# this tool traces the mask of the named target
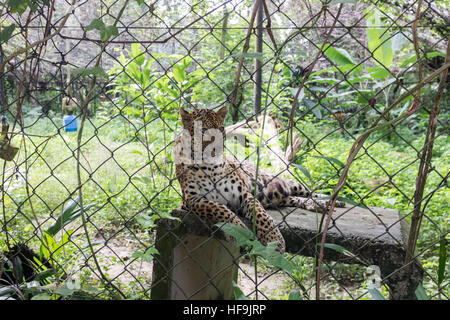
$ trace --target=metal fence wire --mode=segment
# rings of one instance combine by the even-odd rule
[[[449,8],[447,0],[356,1],[232,0],[225,1],[143,0],[44,0],[10,1],[1,1],[1,40],[0,88],[2,123],[0,159],[1,170],[0,299],[189,299],[200,298],[303,299],[449,299],[448,260],[449,223],[448,156],[449,90]],[[179,209],[185,194],[178,183],[173,149],[183,127],[179,110],[219,109],[229,107],[223,130],[228,134],[224,152],[238,161],[237,171],[248,161],[272,177],[304,184],[313,192],[327,195],[330,206],[322,210],[275,206],[267,209],[284,236],[287,252],[280,256],[271,245],[264,247],[251,234],[223,227],[224,235],[193,210]],[[259,192],[270,186],[260,184],[254,196],[262,201]],[[310,202],[324,201],[309,195]]]

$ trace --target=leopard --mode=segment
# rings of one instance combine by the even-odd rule
[[[182,195],[182,201],[181,208],[195,213],[203,220],[211,224],[228,223],[246,228],[255,228],[258,240],[265,246],[272,242],[276,242],[276,250],[281,253],[285,253],[286,245],[280,230],[265,209],[277,209],[285,207],[296,207],[317,212],[326,213],[329,207],[329,200],[322,199],[325,195],[313,193],[303,184],[281,177],[246,160],[240,161],[223,153],[226,134],[224,126],[226,116],[228,112],[228,107],[224,106],[217,111],[210,109],[195,109],[190,113],[183,108],[179,108],[184,135],[180,135],[175,141],[176,177],[181,187]],[[200,157],[198,161],[193,160],[194,150],[203,152],[210,148],[213,160]],[[195,134],[205,134],[211,130],[216,130],[216,136],[212,139],[205,138],[200,141],[195,142]],[[336,207],[346,206],[343,202],[337,200]],[[190,151],[186,154],[186,148]]]

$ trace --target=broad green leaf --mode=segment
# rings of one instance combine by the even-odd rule
[[[340,166],[340,167],[344,167],[345,166],[342,162],[335,158],[326,156],[313,156],[311,157],[318,158],[319,158],[327,160],[330,162],[332,162]]]
[[[7,297],[11,295],[12,294],[17,293],[17,287],[16,285],[12,285],[10,286],[0,286],[0,297],[4,297],[5,296]]]
[[[190,65],[192,62],[192,58],[188,57],[186,57],[182,59],[181,62],[183,66],[183,69],[187,69]]]
[[[24,280],[23,267],[22,261],[20,257],[21,256],[15,256],[14,259],[14,273],[17,278],[18,281],[21,282]]]
[[[104,70],[100,67],[96,66],[98,67],[84,68],[79,68],[74,70],[73,72],[74,76],[78,76],[79,75],[84,76],[88,76],[90,75],[98,77],[103,79],[107,79],[109,77],[108,76]]]
[[[40,281],[42,281],[52,276],[54,276],[54,270],[50,268],[48,269],[47,269],[38,273],[36,276],[35,280]],[[39,261],[36,257],[34,258]],[[42,266],[42,263],[41,264]]]
[[[307,88],[311,91],[324,92],[328,92],[329,90],[329,89],[325,87],[314,86],[310,86]]]
[[[143,152],[139,150],[133,150],[128,153],[137,154],[143,156]],[[133,177],[133,179],[137,179],[140,177]]]
[[[141,50],[141,44],[139,43],[132,43],[131,46],[130,56],[134,61],[139,66],[143,64],[145,60],[145,55],[143,50]]]
[[[280,268],[288,273],[292,273],[294,270],[294,268],[290,261],[289,261],[275,249],[277,248],[277,242],[272,242],[265,246],[255,239],[252,244],[254,246],[250,252],[251,255],[255,255],[263,257],[268,262],[273,265]]]
[[[345,49],[332,47],[332,46],[328,44],[323,48],[323,53],[332,61],[339,66],[342,65],[355,65],[355,61],[353,60],[351,56]]]
[[[177,63],[178,64],[174,64],[173,69],[173,74],[175,79],[178,83],[182,83],[186,78],[186,76],[187,76],[183,66]]]
[[[427,294],[425,290],[422,285],[423,284],[419,284],[415,291],[415,294],[418,300],[428,300],[430,299]]]
[[[360,0],[333,0],[327,5],[332,6],[338,4],[343,4],[347,3],[350,4],[354,4],[358,2]]]
[[[103,21],[100,19],[96,19],[98,18],[94,19],[91,22],[85,29],[88,31],[95,29],[100,31],[105,29],[105,25]]]
[[[414,63],[417,61],[417,57],[414,53],[411,57],[403,61],[400,65],[400,67],[404,68],[408,66],[409,64]],[[444,56],[446,55],[442,52],[437,51],[434,51],[426,53],[426,57],[428,58],[432,58],[438,56],[446,57]],[[419,59],[423,59],[425,55],[421,54]]]
[[[80,283],[70,281],[70,285],[66,282],[65,282],[54,291],[55,294],[58,294],[64,297],[67,297],[71,295],[77,291],[81,289],[81,287]]]
[[[11,38],[12,34],[15,29],[15,24],[12,24],[8,26],[2,28],[0,34],[0,41],[5,42],[6,42]]]
[[[440,242],[439,255],[438,274],[438,285],[439,287],[442,283],[444,279],[445,273],[445,267],[447,259],[447,252],[446,241],[443,237]]]
[[[370,294],[372,298],[372,300],[386,300],[384,296],[376,289],[375,288],[372,288],[368,289],[368,291]]]
[[[333,85],[341,81],[342,80],[340,80],[333,78],[312,78],[311,80],[306,83],[324,83],[328,84]]]
[[[326,99],[333,99],[344,96],[353,94],[357,92],[358,91],[354,91],[348,90],[350,91],[345,91],[337,93],[335,93],[327,95]]]
[[[354,84],[363,82],[364,81],[373,81],[373,77],[372,76],[368,74],[364,74],[364,75],[353,77],[349,79],[344,83],[341,84],[342,87],[350,87],[350,84]]]
[[[40,259],[41,261],[44,257],[45,258],[49,261],[52,257],[52,253],[56,251],[57,245],[56,241],[51,235],[44,231],[43,233],[43,237],[41,238],[40,255]]]
[[[312,183],[313,181],[313,180],[308,170],[303,166],[293,163],[292,164],[292,165],[298,168]]]
[[[152,179],[146,176],[136,176],[131,179],[139,181],[145,184],[150,184],[152,183]],[[136,149],[135,151],[137,151]]]
[[[389,68],[393,61],[393,53],[391,41],[389,37],[389,33],[385,27],[379,27],[382,25],[381,16],[377,8],[369,7],[365,10],[367,26],[366,32],[368,41],[368,47],[373,56],[376,63],[382,65],[387,68]]]
[[[248,300],[250,299],[246,296],[235,282],[234,280],[233,282],[233,289],[235,300]]]
[[[41,293],[36,295],[35,295],[30,299],[33,300],[50,300],[52,299],[51,295],[50,295],[46,293]]]
[[[77,197],[76,199],[71,201],[65,205],[61,213],[56,220],[46,231],[49,235],[53,236],[62,229],[62,228],[81,216],[81,208],[79,208],[79,198]],[[85,212],[97,204],[95,203],[91,203],[83,206]]]
[[[310,110],[314,115],[318,120],[319,118],[319,120],[323,118],[322,114],[319,107],[315,107],[317,108],[310,109]]]
[[[156,254],[160,254],[159,253],[157,249],[152,247],[153,248],[149,248],[144,252],[143,252],[140,250],[138,250],[132,254],[132,258],[141,258],[145,261],[147,262],[151,262],[153,260],[153,256]]]
[[[348,65],[343,65],[336,67],[332,67],[319,70],[311,74],[311,76],[315,76],[319,75],[323,73],[332,72],[344,73],[355,68],[355,65],[353,64],[346,64]],[[360,68],[362,71],[362,65],[361,65],[357,67],[358,70],[358,72]]]
[[[105,27],[105,28],[102,34],[102,30],[100,33],[101,33],[102,41],[107,41],[113,36],[118,36],[119,34],[117,27],[113,25],[112,25]]]
[[[294,289],[290,292],[288,300],[289,299],[290,300],[303,300],[303,298],[299,290],[298,289]]]
[[[244,57],[242,58],[255,59],[260,60],[261,62],[265,61],[263,59],[263,53],[255,52],[249,52],[245,53],[237,53],[230,56],[232,57],[239,58]]]
[[[10,8],[10,13],[17,13],[20,15],[22,15],[26,10],[28,6],[28,1],[20,0],[8,0],[7,3],[7,4]]]
[[[153,215],[149,215],[145,213],[141,213],[136,219],[137,222],[145,229],[152,228],[155,224],[155,219]]]
[[[367,71],[369,72],[371,77],[376,80],[383,80],[387,78],[391,75],[389,71],[386,68],[382,67],[366,67]]]
[[[219,223],[215,225],[221,230],[229,235],[233,236],[236,240],[237,247],[238,246],[248,245],[251,241],[255,240],[255,237],[252,231],[243,227],[235,225],[228,223]]]

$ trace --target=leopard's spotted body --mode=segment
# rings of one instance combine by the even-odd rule
[[[277,249],[281,252],[285,252],[285,242],[279,230],[275,225],[273,219],[266,213],[265,208],[296,207],[323,212],[327,210],[327,201],[318,199],[313,201],[311,192],[303,185],[274,175],[259,167],[257,180],[255,166],[247,161],[239,162],[232,158],[224,156],[222,161],[211,163],[202,162],[198,163],[176,163],[176,170],[177,177],[180,183],[183,196],[183,208],[192,211],[212,223],[227,222],[246,227],[239,217],[243,217],[250,221],[254,221],[259,240],[265,245],[271,242],[277,242]],[[180,109],[184,129],[188,130],[190,135],[194,137],[194,121],[201,120],[203,132],[209,129],[217,129],[224,133],[223,123],[228,110],[225,107],[216,112],[209,110],[196,110],[190,113]],[[254,198],[255,180],[257,188],[256,199]],[[206,148],[209,143],[203,142],[202,149]],[[338,206],[344,206],[339,201]]]

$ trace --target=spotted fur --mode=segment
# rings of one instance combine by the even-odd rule
[[[313,198],[321,195],[313,195],[304,185],[276,176],[262,168],[258,168],[258,176],[256,180],[256,166],[246,161],[240,162],[233,158],[224,156],[222,161],[218,163],[176,163],[176,172],[183,195],[183,208],[194,212],[211,223],[228,222],[239,226],[246,227],[239,217],[243,217],[250,221],[254,221],[258,239],[265,245],[271,242],[277,242],[277,251],[285,252],[285,242],[279,230],[275,225],[273,220],[264,208],[297,207],[325,212],[328,205],[327,201]],[[182,109],[180,111],[184,129],[188,130],[190,135],[194,136],[194,121],[202,120],[202,131],[213,128],[224,132],[224,120],[228,111],[226,106],[216,112],[204,109],[196,110],[190,113]],[[202,148],[206,148],[209,142],[204,142]],[[342,202],[338,202],[337,206],[344,206]],[[255,200],[255,181],[257,187]]]

